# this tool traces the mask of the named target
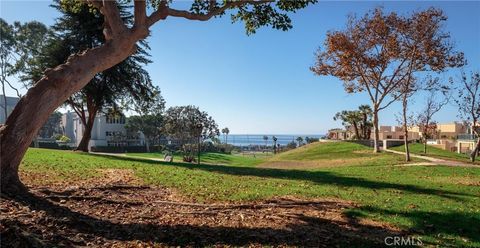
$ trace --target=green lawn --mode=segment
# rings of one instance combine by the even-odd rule
[[[412,154],[422,155],[449,160],[459,161],[468,163],[470,160],[469,156],[465,154],[462,154],[445,150],[430,146],[427,145],[427,154],[424,154],[424,145],[419,143],[414,143],[409,146]],[[404,152],[405,150],[404,146],[400,146],[391,148],[393,150],[400,151]],[[475,163],[480,164],[480,161],[476,161]]]
[[[395,155],[388,153],[382,153],[374,154],[372,151],[373,148],[367,147],[359,144],[348,142],[330,142],[326,143],[313,143],[278,155],[270,159],[270,161],[291,161],[316,162],[319,164],[345,165],[352,166],[356,165],[365,166],[371,166],[378,165],[382,166],[389,165],[396,165],[405,163],[403,156]],[[417,159],[412,162],[419,161],[419,159]]]
[[[239,166],[253,166],[259,164],[263,162],[267,156],[263,154],[258,154],[254,157],[253,155],[233,154],[211,153],[202,153],[200,159],[201,163],[216,164],[232,165]],[[126,155],[130,157],[136,157],[157,158],[164,159],[164,153],[127,153]],[[174,154],[174,162],[182,162],[182,156],[179,154]]]
[[[98,168],[131,168],[145,183],[175,188],[185,196],[201,202],[226,201],[246,201],[288,195],[307,198],[318,197],[336,198],[355,201],[360,207],[346,211],[348,215],[358,218],[368,218],[388,222],[422,236],[424,244],[447,246],[480,246],[480,190],[480,168],[417,166],[391,166],[402,160],[402,156],[391,154],[364,154],[358,146],[350,143],[313,144],[303,149],[303,156],[300,149],[279,155],[271,159],[335,160],[342,157],[358,159],[363,158],[370,161],[372,156],[377,156],[381,162],[375,161],[362,165],[319,168],[314,170],[296,170],[260,168],[253,164],[238,165],[237,161],[228,160],[224,165],[176,163],[162,163],[134,157],[108,157],[64,151],[39,149],[29,149],[21,167],[22,172],[49,176],[49,180],[72,180],[83,179],[98,175]],[[315,154],[326,149],[334,152],[343,149],[335,155]]]

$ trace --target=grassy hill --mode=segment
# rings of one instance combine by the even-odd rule
[[[342,166],[320,167],[306,170],[294,169],[261,168],[262,164],[257,165],[249,164],[242,165],[237,161],[218,157],[224,165],[156,162],[134,157],[110,157],[66,151],[39,149],[29,149],[20,168],[23,180],[32,186],[66,182],[70,184],[79,183],[86,183],[93,178],[101,178],[103,169],[119,169],[132,171],[143,184],[159,185],[173,189],[184,197],[200,202],[223,202],[228,201],[243,202],[282,196],[290,196],[304,198],[330,198],[346,200],[355,202],[357,207],[345,210],[345,213],[355,219],[372,219],[392,224],[415,235],[421,235],[424,244],[447,246],[480,246],[480,240],[480,214],[478,206],[480,206],[480,168],[472,168],[435,166],[392,166],[402,159],[401,155],[387,154],[374,155],[365,151],[370,149],[349,143],[330,143],[326,144],[314,144],[273,157],[272,160],[287,162],[296,160],[329,162],[344,158],[345,162]],[[357,162],[349,164],[352,160],[367,159],[362,165]]]
[[[372,148],[358,144],[349,142],[316,142],[289,151],[278,155],[268,160],[266,165],[272,165],[274,168],[276,164],[297,164],[301,168],[315,168],[326,167],[349,166],[374,166],[378,165],[382,166],[391,165],[397,165],[405,163],[404,158],[398,155],[387,153],[379,153],[375,154],[372,152]],[[290,168],[295,168],[295,166],[291,166]]]
[[[424,154],[424,148],[423,144],[415,143],[410,145],[410,150],[412,154],[423,155],[442,159],[458,161],[465,162],[470,162],[470,159],[468,155],[454,152],[448,151],[431,146],[427,146],[427,154]],[[404,146],[397,146],[399,147],[395,147],[391,148],[391,149],[404,152],[405,150]],[[476,163],[480,164],[480,161],[476,161]]]

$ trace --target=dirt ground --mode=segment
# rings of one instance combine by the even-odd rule
[[[77,247],[81,246],[100,247],[120,247],[209,246],[220,247],[243,246],[259,247],[266,246],[337,247],[382,246],[385,236],[400,235],[401,231],[391,226],[381,223],[350,218],[343,214],[343,210],[355,207],[355,203],[330,199],[302,199],[287,197],[247,203],[223,203],[201,204],[185,199],[171,189],[143,185],[133,176],[133,172],[126,170],[104,170],[103,176],[87,182],[77,182],[44,186],[28,185],[32,194],[13,198],[2,196],[1,201],[0,233],[2,247]],[[28,182],[28,175],[23,175],[23,181]]]

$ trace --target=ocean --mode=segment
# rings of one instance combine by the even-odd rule
[[[266,144],[269,146],[273,146],[273,136],[277,137],[277,144],[286,145],[294,140],[296,142],[297,137],[302,137],[304,141],[306,137],[315,138],[321,138],[325,136],[316,134],[308,135],[294,135],[286,134],[278,135],[270,134],[266,135],[260,134],[251,134],[253,135],[245,134],[230,134],[227,138],[227,143],[236,146],[262,145]],[[225,135],[221,134],[219,137],[220,141],[224,143],[225,141]],[[265,136],[269,137],[266,142],[263,138]]]

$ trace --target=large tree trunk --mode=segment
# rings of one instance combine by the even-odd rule
[[[476,144],[474,149],[473,150],[470,155],[470,158],[472,163],[476,161],[475,160],[480,151],[480,137],[479,137]]]
[[[408,139],[408,135],[407,114],[407,96],[408,95],[404,94],[402,104],[402,114],[403,120],[404,138],[405,154],[405,158],[407,162],[411,161],[410,154]]]
[[[82,122],[84,126],[84,132],[80,143],[76,150],[84,151],[85,152],[89,152],[89,142],[91,139],[91,135],[93,127],[95,122],[96,116],[97,115],[100,108],[100,107],[95,104],[97,104],[92,97],[93,96],[86,95],[86,104],[87,108],[88,116],[87,118],[85,112],[82,112],[82,117],[80,117],[84,120]]]
[[[362,139],[366,140],[370,139],[370,134],[369,129],[370,129],[367,124],[368,118],[367,114],[365,112],[363,115],[362,136]]]
[[[404,125],[404,137],[405,153],[405,158],[407,162],[410,161],[411,161],[409,146],[408,139],[408,131],[406,127],[406,125]]]
[[[378,114],[378,110],[376,109],[374,109],[373,113],[373,117],[374,135],[374,153],[378,153],[379,151],[379,137]]]
[[[359,131],[358,126],[356,122],[353,122],[354,130],[356,137],[354,138],[358,140],[361,139],[359,133]]]
[[[105,70],[124,60],[135,51],[135,44],[137,40],[144,37],[136,37],[130,33],[124,33],[121,38],[107,41],[104,45],[96,48],[87,50],[80,54],[70,56],[66,63],[46,71],[44,77],[37,82],[20,100],[0,131],[0,161],[1,183],[1,193],[14,194],[18,191],[25,189],[19,179],[18,170],[19,165],[28,147],[31,143],[34,137],[53,111],[67,100],[70,95],[84,87],[94,76],[97,73]]]
[[[146,150],[147,153],[150,153],[149,139],[145,136],[144,135],[145,139],[144,137],[145,140]]]
[[[76,150],[87,152],[89,152],[89,142],[91,139],[91,135],[95,120],[97,112],[95,111],[91,111],[94,113],[90,113],[89,111],[89,115],[85,125],[84,126],[85,129],[81,140]]]
[[[423,141],[424,145],[424,154],[427,154],[427,139],[424,139],[424,143]]]

